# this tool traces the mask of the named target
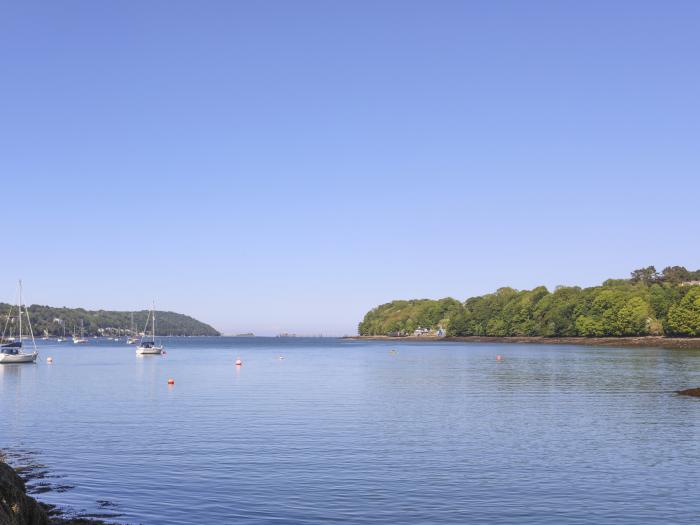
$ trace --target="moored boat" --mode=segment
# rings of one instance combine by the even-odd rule
[[[131,345],[135,344],[139,342],[139,338],[133,335],[134,334],[136,333],[134,327],[134,316],[132,311],[131,313],[131,318],[130,331],[129,329],[130,334],[127,338],[126,340],[126,344]]]
[[[74,333],[72,337],[73,339],[73,343],[76,344],[84,344],[88,343],[88,341],[84,336],[84,324],[82,318],[81,321],[80,336],[78,336]]]
[[[22,281],[20,280],[18,284],[19,296],[17,307],[17,317],[13,317],[11,309],[8,315],[1,339],[4,343],[0,345],[0,364],[25,363],[33,363],[37,360],[38,353],[35,342],[28,311],[23,305],[22,300]],[[26,325],[30,336],[33,348],[33,352],[23,352],[23,316],[26,316],[27,321]],[[18,322],[18,335],[16,339],[13,337],[5,337],[8,328],[15,324],[16,319]]]
[[[155,307],[154,302],[152,308],[146,321],[146,325],[144,329],[144,336],[136,349],[136,355],[159,355],[163,353],[163,346],[156,343],[155,334],[156,330]],[[148,337],[147,332],[149,321],[151,321],[151,325],[152,327],[150,340],[147,340]]]

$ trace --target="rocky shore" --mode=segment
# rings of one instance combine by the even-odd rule
[[[24,481],[17,471],[3,461],[0,456],[0,525],[107,525],[102,521],[86,517],[68,518],[62,517],[60,511],[51,505],[43,504],[27,494],[27,489]]]
[[[345,339],[400,341],[425,342],[451,342],[474,343],[502,343],[579,345],[617,347],[656,347],[672,349],[700,349],[700,338],[678,338],[658,336],[624,337],[556,337],[528,336],[498,337],[477,336],[459,337],[412,336],[401,337],[381,336],[349,336]]]
[[[693,388],[689,389],[683,390],[676,392],[680,395],[691,396],[696,397],[700,397],[700,388]]]
[[[33,498],[26,494],[26,488],[24,482],[12,467],[0,461],[0,524],[5,525],[49,525],[49,520],[47,510]]]

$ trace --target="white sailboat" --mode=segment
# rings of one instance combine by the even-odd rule
[[[10,310],[4,330],[3,329],[2,341],[10,341],[0,345],[0,364],[21,363],[34,363],[38,355],[35,342],[28,311],[22,304],[22,281],[20,280],[18,285],[19,291],[19,298],[17,307],[18,313],[18,336],[16,340],[13,338],[5,338],[5,333],[12,318],[14,324],[14,318],[12,316],[12,309]],[[28,353],[23,351],[23,324],[22,322],[23,314],[26,315],[28,330],[31,337],[33,348],[33,352]]]
[[[140,340],[134,335],[136,333],[134,329],[134,319],[133,312],[131,312],[131,316],[130,335],[127,337],[126,344],[132,345],[135,344]]]
[[[163,353],[163,345],[156,345],[155,334],[156,329],[155,310],[155,304],[153,303],[152,309],[147,318],[144,330],[144,336],[136,350],[136,355],[159,355]],[[152,323],[151,340],[148,340],[147,331],[149,319]]]
[[[58,337],[57,340],[58,343],[62,342],[66,339],[65,322],[63,319],[61,322],[63,333],[62,337]]]
[[[88,341],[84,336],[84,326],[82,318],[81,321],[80,337],[79,337],[74,334],[73,337],[73,343],[76,344],[84,344],[88,343]]]

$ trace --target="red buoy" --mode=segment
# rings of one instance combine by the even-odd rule
[[[501,355],[497,355],[496,358],[497,361],[501,361],[502,360],[502,356]]]
[[[172,379],[168,379],[167,384],[169,385],[173,385],[175,384],[174,379],[170,378]]]
[[[241,359],[237,359],[235,363],[236,366],[242,366],[242,361]]]

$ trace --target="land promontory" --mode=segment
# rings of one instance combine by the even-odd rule
[[[85,336],[138,334],[143,331],[149,314],[148,310],[135,311],[131,312],[103,310],[88,310],[81,308],[53,307],[38,305],[32,305],[27,308],[35,336],[47,335],[52,336],[70,335],[80,330],[82,325]],[[211,326],[187,315],[168,311],[156,311],[156,335],[165,336],[169,335],[182,336],[219,336],[219,332]],[[4,325],[11,308],[10,304],[0,303],[0,319]]]
[[[420,337],[443,336],[450,338],[502,338],[539,338],[553,341],[558,338],[620,339],[624,338],[679,339],[700,337],[700,270],[690,271],[681,266],[666,267],[660,272],[651,266],[633,271],[627,279],[610,279],[598,286],[584,288],[576,286],[558,286],[552,292],[542,285],[528,291],[507,287],[499,288],[496,292],[462,301],[453,298],[398,300],[378,306],[367,313],[357,329],[360,336]]]

